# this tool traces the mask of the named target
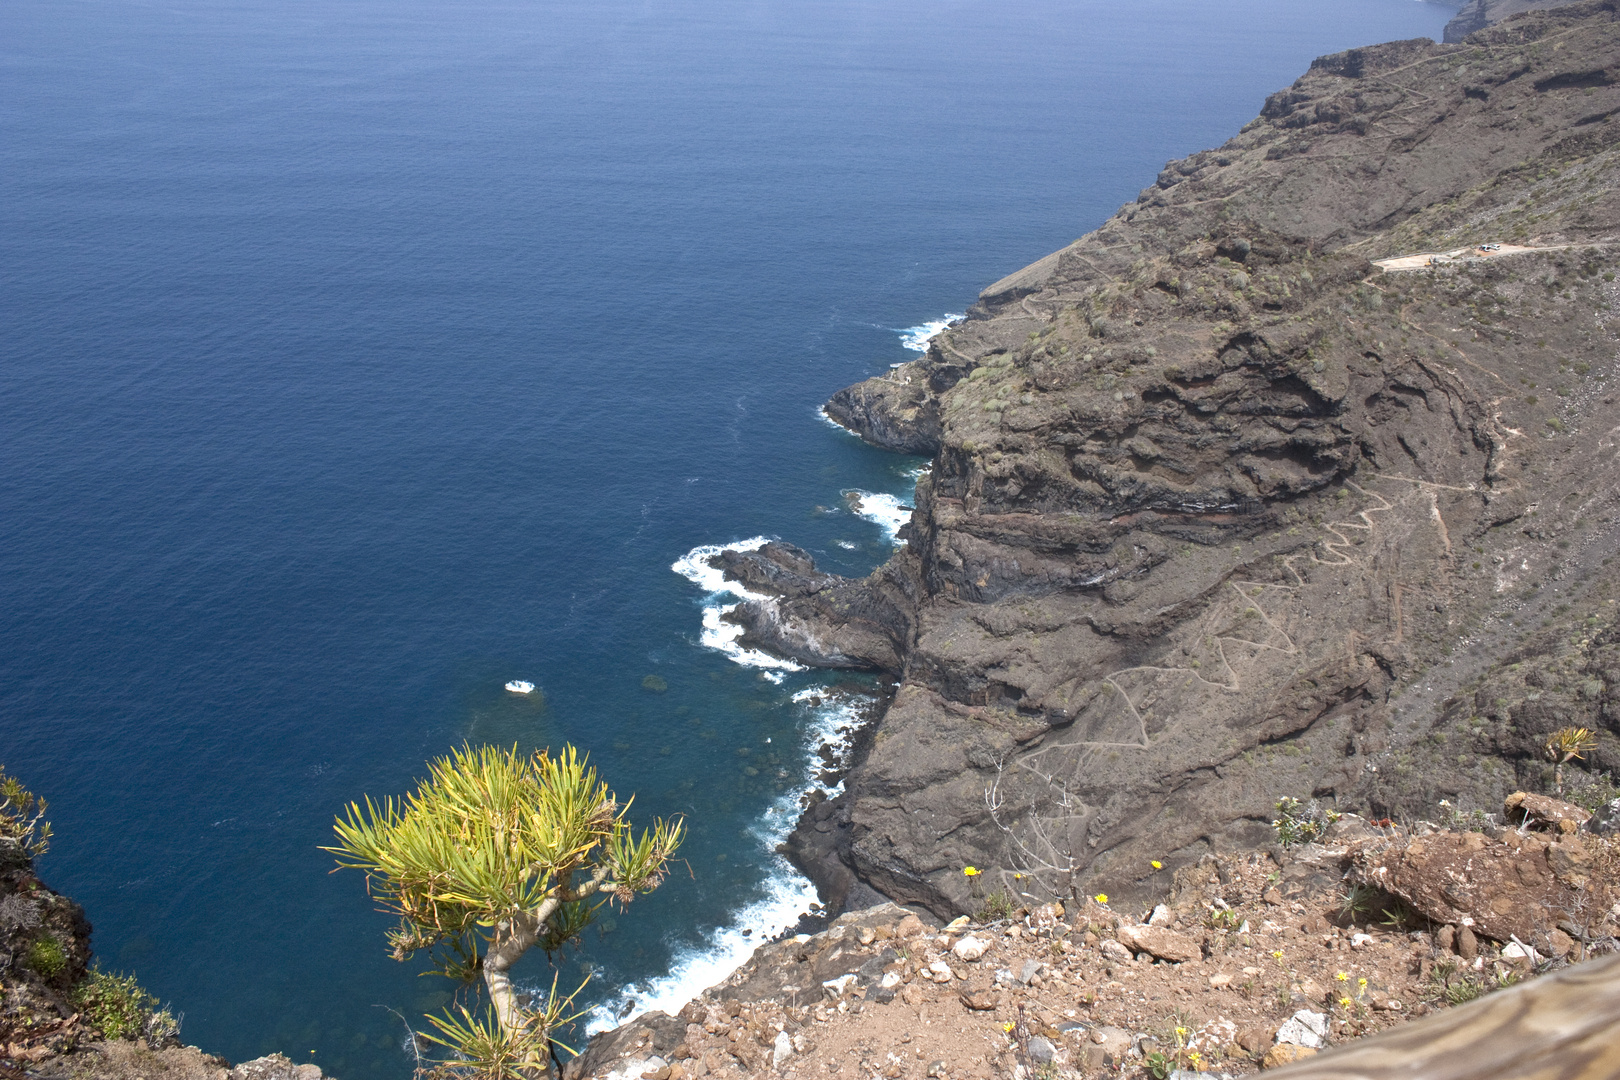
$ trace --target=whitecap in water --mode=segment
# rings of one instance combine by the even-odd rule
[[[856,489],[843,492],[851,512],[878,525],[883,531],[891,544],[898,542],[898,532],[912,517],[912,508],[899,497],[884,493],[874,493]]]

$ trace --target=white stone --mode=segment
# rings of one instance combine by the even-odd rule
[[[969,917],[964,915],[957,918],[948,923],[945,928],[948,931],[959,931],[964,930],[969,926],[970,922]]]
[[[893,989],[899,986],[903,981],[898,972],[890,971],[884,973],[879,984],[880,989]]]
[[[1174,921],[1176,915],[1164,904],[1159,904],[1152,911],[1147,921],[1148,926],[1170,926]]]
[[[1279,1044],[1288,1044],[1320,1049],[1324,1045],[1328,1031],[1328,1020],[1325,1014],[1309,1010],[1299,1010],[1278,1030],[1275,1041]]]
[[[966,961],[976,961],[984,954],[988,947],[988,942],[974,936],[970,935],[962,938],[952,947],[952,953],[959,958]]]
[[[1105,958],[1118,962],[1130,962],[1133,958],[1129,949],[1118,941],[1111,938],[1100,942],[1099,950]]]
[[[773,1042],[772,1059],[773,1067],[779,1069],[795,1052],[791,1037],[785,1032],[779,1032]]]
[[[851,984],[856,981],[856,974],[846,974],[834,979],[825,981],[822,984],[828,998],[838,1000],[843,996]]]
[[[621,1062],[618,1067],[604,1075],[603,1080],[639,1080],[643,1073],[654,1072],[668,1063],[662,1058],[656,1055],[643,1059],[629,1059]]]
[[[1364,933],[1357,933],[1351,936],[1351,945],[1353,949],[1362,949],[1374,943],[1374,939],[1371,935]]]
[[[947,963],[941,960],[930,963],[928,970],[933,981],[941,983],[947,983],[954,977],[951,969]]]
[[[1526,959],[1533,963],[1539,959],[1535,951],[1514,940],[1501,949],[1501,958],[1505,960]]]

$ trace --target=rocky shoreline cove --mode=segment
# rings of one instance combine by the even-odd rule
[[[1229,143],[1178,162],[1096,232],[985,289],[967,317],[934,339],[925,358],[835,394],[826,413],[877,446],[933,457],[900,551],[864,580],[826,574],[789,542],[718,556],[715,565],[765,599],[738,607],[746,643],[812,665],[886,672],[897,689],[839,797],[810,808],[788,847],[837,911],[854,882],[947,919],[976,910],[962,867],[977,866],[996,887],[1045,901],[1101,892],[1140,899],[1163,893],[1177,868],[1265,843],[1277,799],[1294,796],[1397,821],[1432,815],[1441,799],[1468,810],[1494,807],[1512,790],[1549,788],[1548,734],[1574,724],[1596,732],[1579,781],[1605,785],[1620,759],[1620,640],[1614,625],[1620,518],[1612,432],[1620,422],[1615,329],[1620,40],[1612,4],[1584,3],[1520,15],[1453,45],[1401,41],[1322,58]],[[1378,260],[1462,249],[1409,272],[1380,269]]]
[[[985,289],[966,318],[934,339],[925,358],[835,394],[825,413],[875,446],[933,458],[895,556],[863,580],[824,574],[791,542],[717,556],[714,565],[764,599],[737,608],[745,643],[814,666],[884,672],[896,691],[857,753],[842,795],[810,806],[785,848],[841,916],[825,933],[775,944],[676,1018],[653,1016],[598,1038],[570,1076],[1143,1074],[1272,1067],[1613,948],[1571,911],[1613,912],[1614,866],[1562,879],[1569,896],[1503,900],[1498,910],[1564,912],[1556,927],[1487,927],[1458,897],[1483,853],[1496,868],[1565,857],[1556,845],[1526,853],[1493,816],[1564,782],[1546,748],[1560,729],[1593,733],[1571,783],[1590,807],[1612,800],[1620,757],[1619,490],[1615,481],[1620,131],[1620,28],[1612,2],[1526,12],[1484,5],[1461,43],[1396,42],[1321,58],[1227,145],[1169,164],[1153,186],[1092,234]],[[1323,842],[1349,842],[1300,856],[1277,847],[1277,807],[1292,797],[1362,815]],[[1378,896],[1380,919],[1357,923],[1356,905]],[[1486,1050],[1460,1064],[1487,1075]],[[1580,1008],[1607,1009],[1586,987]]]
[[[718,555],[712,565],[764,598],[737,607],[744,643],[813,666],[882,672],[894,694],[858,746],[841,795],[811,804],[785,847],[839,917],[826,932],[775,943],[676,1017],[654,1014],[596,1039],[568,1077],[1152,1075],[1278,1066],[1613,949],[1615,869],[1606,839],[1589,848],[1550,816],[1553,843],[1524,845],[1533,803],[1566,778],[1547,750],[1559,730],[1586,729],[1591,742],[1568,779],[1588,808],[1611,804],[1620,757],[1619,486],[1616,482],[1620,207],[1620,25],[1612,2],[1530,11],[1481,4],[1463,42],[1399,41],[1322,58],[1229,143],[1178,162],[1097,231],[996,283],[916,361],[835,394],[825,413],[873,445],[932,459],[895,556],[863,580],[827,574],[789,541]],[[1608,968],[1515,999],[1569,1029],[1568,1005],[1607,1016]],[[1304,850],[1279,845],[1278,810],[1306,799],[1337,824]],[[1400,1046],[1374,1039],[1356,1063],[1397,1076],[1431,1037],[1421,1025]],[[1484,1075],[1516,1051],[1487,1039],[1448,1065],[1456,1075]]]
[[[879,673],[884,699],[838,761],[842,793],[810,802],[783,850],[817,885],[828,921],[770,944],[675,1016],[652,1012],[593,1038],[563,1080],[1109,1076],[1244,1075],[1372,1036],[1362,1075],[1401,1075],[1436,1027],[1403,1044],[1375,1038],[1410,1022],[1472,1024],[1491,999],[1562,1025],[1614,1060],[1620,1020],[1620,857],[1614,839],[1620,792],[1620,281],[1620,3],[1474,0],[1437,44],[1421,38],[1323,56],[1225,145],[1170,163],[1137,200],[1067,247],[997,281],[914,362],[836,393],[825,414],[874,446],[932,459],[894,557],[863,579],[827,574],[790,538],[715,556],[713,566],[760,598],[737,605],[742,644],[814,667]],[[82,910],[41,883],[26,852],[0,852],[0,1079],[319,1080],[321,1069],[276,1055],[235,1066],[177,1040],[178,1024],[130,982],[116,1010],[90,984],[89,926]],[[1485,1039],[1451,1066],[1485,1076],[1503,1044]],[[1579,731],[1579,754],[1549,754],[1561,733]]]

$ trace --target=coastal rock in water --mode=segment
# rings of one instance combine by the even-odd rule
[[[751,592],[767,594],[765,599],[744,601],[726,618],[746,628],[740,642],[746,647],[767,650],[810,666],[898,672],[911,627],[911,611],[917,590],[912,563],[898,557],[865,579],[855,580],[817,571],[809,554],[791,544],[771,543],[751,552],[723,551],[711,563]]]
[[[904,364],[885,376],[848,387],[834,395],[824,407],[827,416],[876,446],[902,453],[932,456],[940,449],[941,428],[936,393],[946,388],[939,377],[921,364]]]

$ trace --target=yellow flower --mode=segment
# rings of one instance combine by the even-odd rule
[[[1276,959],[1281,960],[1284,954],[1281,950],[1274,950],[1271,955]]]
[[[1335,977],[1337,981],[1343,982],[1348,981],[1349,977],[1347,973],[1341,971],[1336,973]]]
[[[1353,1003],[1351,999],[1347,997],[1344,997],[1339,1000],[1339,1004],[1343,1007],[1349,1008]]]
[[[1013,1031],[1015,1024],[1008,1022],[1003,1025],[1004,1033],[1010,1033]]]
[[[1014,880],[1021,880],[1023,876],[1021,873],[1014,873]]]
[[[1368,984],[1368,980],[1363,977],[1358,979],[1358,986],[1365,988]]]
[[[979,875],[980,871],[972,866],[966,866],[963,870],[964,875],[970,877]]]
[[[1104,893],[1099,893],[1094,898],[1098,904],[1108,904],[1108,896]]]
[[[1153,869],[1157,870],[1162,869],[1162,863],[1157,860],[1153,860],[1150,864]]]

